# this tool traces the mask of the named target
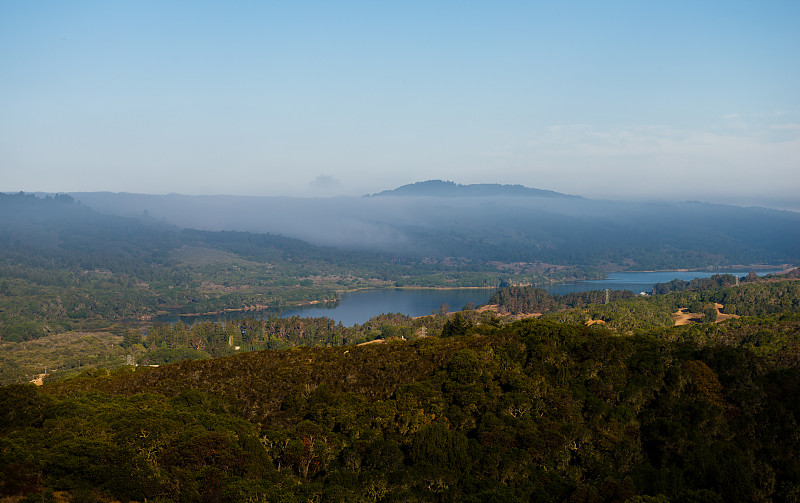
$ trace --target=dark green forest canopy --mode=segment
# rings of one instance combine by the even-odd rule
[[[358,501],[625,501],[636,496],[660,497],[662,501],[790,501],[800,486],[800,466],[794,460],[799,445],[800,375],[796,369],[767,363],[743,349],[672,342],[650,335],[622,337],[602,328],[529,320],[497,328],[473,326],[462,336],[366,346],[265,351],[136,371],[96,372],[38,389],[23,384],[0,388],[0,491],[6,494],[43,490],[63,490],[107,500],[221,501]]]

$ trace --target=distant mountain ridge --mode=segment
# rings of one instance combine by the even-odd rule
[[[437,180],[423,181],[405,185],[392,189],[366,196],[367,197],[394,196],[417,196],[440,197],[494,197],[499,196],[532,197],[576,198],[581,196],[573,196],[553,191],[526,187],[518,184],[511,185],[505,184],[470,184],[464,185],[449,181]]]
[[[100,213],[155,220],[185,228],[209,231],[234,231],[276,234],[305,241],[314,245],[357,251],[374,251],[412,257],[461,257],[471,260],[601,266],[610,270],[621,268],[667,270],[684,268],[727,267],[742,264],[795,264],[800,262],[800,213],[689,202],[636,202],[595,200],[581,197],[557,196],[544,197],[499,195],[513,193],[531,194],[534,189],[497,185],[460,186],[452,182],[428,181],[385,192],[390,197],[315,198],[72,193],[73,198]],[[435,195],[445,191],[462,196]],[[397,197],[405,191],[412,195]]]

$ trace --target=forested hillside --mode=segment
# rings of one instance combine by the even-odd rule
[[[800,377],[797,367],[766,362],[744,349],[671,341],[658,332],[623,338],[606,328],[528,320],[504,326],[473,325],[458,336],[361,346],[264,351],[210,360],[190,361],[159,368],[86,373],[81,378],[43,386],[17,385],[0,388],[0,494],[30,494],[30,501],[61,490],[83,500],[238,501],[674,501],[792,501],[800,488],[800,467],[797,463]]]

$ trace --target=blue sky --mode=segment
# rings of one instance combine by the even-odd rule
[[[512,183],[599,198],[692,199],[749,203],[800,200],[800,1],[614,2],[308,2],[6,1],[0,3],[0,150],[1,191],[119,191],[157,193],[272,195],[358,195],[438,177],[463,183]]]

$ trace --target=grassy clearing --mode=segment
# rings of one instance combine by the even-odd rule
[[[38,339],[17,343],[0,343],[0,382],[5,383],[32,381],[39,374],[46,373],[45,381],[65,378],[86,370],[101,367],[116,367],[123,363],[125,358],[125,350],[121,347],[122,337],[106,332],[67,332],[48,336]]]

